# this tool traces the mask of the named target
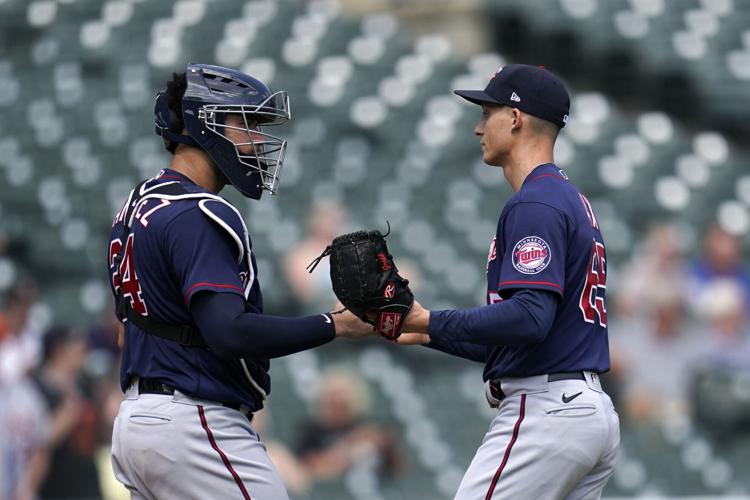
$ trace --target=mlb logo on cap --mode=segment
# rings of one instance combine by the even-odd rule
[[[492,78],[484,90],[455,90],[454,93],[476,104],[487,103],[505,105],[517,108],[532,115],[554,123],[560,127],[564,127],[568,119],[570,100],[567,90],[561,80],[555,75],[545,68],[521,64],[511,64],[500,68]]]

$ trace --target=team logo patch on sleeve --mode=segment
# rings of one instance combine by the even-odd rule
[[[515,269],[524,274],[537,274],[546,268],[550,262],[551,258],[551,252],[546,241],[541,238],[534,236],[530,236],[522,239],[515,245],[513,253],[513,265]]]

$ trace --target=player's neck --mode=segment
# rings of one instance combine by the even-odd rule
[[[513,150],[509,156],[509,160],[503,165],[503,169],[506,179],[516,193],[518,192],[526,178],[534,169],[540,165],[554,162],[553,157],[553,145],[541,143],[530,143],[524,147],[521,145]]]
[[[203,151],[195,148],[178,147],[174,155],[170,164],[171,169],[184,175],[197,185],[213,193],[219,193],[225,184],[223,180],[218,174],[211,161],[209,156]]]

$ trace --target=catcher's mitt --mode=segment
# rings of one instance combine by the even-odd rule
[[[408,281],[399,275],[392,257],[387,248],[384,236],[378,230],[354,232],[336,237],[323,253],[307,267],[312,272],[320,260],[330,254],[330,275],[334,292],[343,305],[362,320],[374,325],[376,330],[388,339],[395,340],[400,334],[404,316],[409,312],[413,304],[414,296],[408,286]]]

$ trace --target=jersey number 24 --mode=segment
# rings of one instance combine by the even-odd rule
[[[607,327],[607,318],[605,298],[606,282],[606,261],[604,245],[593,240],[592,251],[587,270],[587,274],[580,300],[580,308],[583,313],[584,319],[587,323],[598,324],[603,327]]]
[[[134,234],[130,233],[128,237],[125,248],[124,254],[117,273],[113,274],[113,285],[115,289],[122,288],[123,299],[129,298],[131,308],[142,315],[148,315],[146,305],[142,297],[142,291],[136,275],[133,254],[133,246]],[[110,242],[109,260],[110,268],[114,265],[114,258],[122,250],[122,241],[118,238]]]

